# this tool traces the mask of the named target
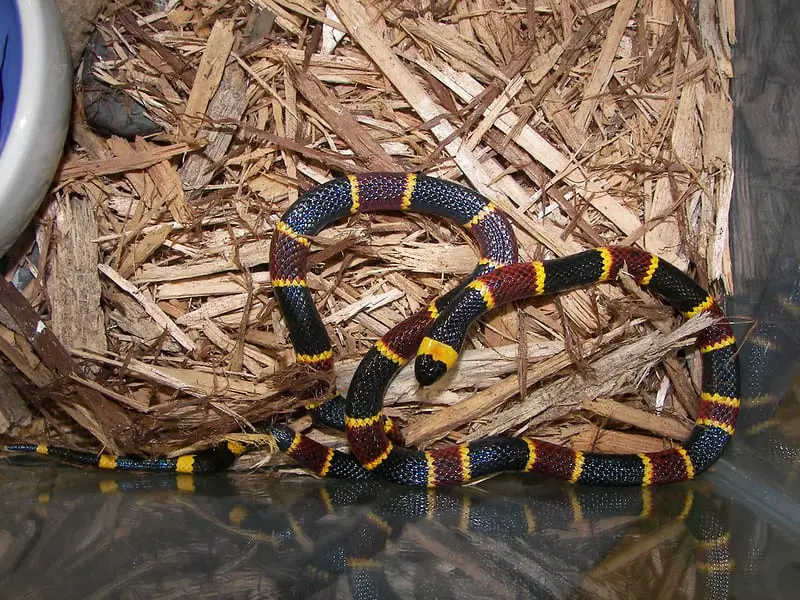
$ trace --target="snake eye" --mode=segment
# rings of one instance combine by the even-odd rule
[[[415,377],[422,386],[427,386],[431,385],[437,381],[447,372],[448,368],[444,362],[436,359],[430,354],[419,354],[416,359],[415,366]]]

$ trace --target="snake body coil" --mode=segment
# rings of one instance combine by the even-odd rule
[[[369,174],[334,180],[307,194],[288,210],[276,227],[271,256],[272,284],[290,331],[298,362],[328,369],[332,360],[330,343],[305,283],[308,238],[329,222],[359,211],[407,210],[447,217],[471,229],[481,246],[482,258],[472,276],[458,290],[392,329],[371,348],[358,367],[345,402],[344,421],[352,456],[328,449],[282,426],[273,430],[280,447],[319,475],[361,479],[377,476],[399,484],[426,486],[455,485],[499,471],[537,472],[574,483],[606,485],[647,485],[691,479],[714,463],[734,431],[739,405],[735,338],[719,307],[708,293],[678,269],[648,252],[627,247],[602,247],[555,260],[518,263],[509,249],[505,257],[487,257],[487,248],[498,248],[507,223],[492,204],[468,189],[431,178],[411,175]],[[688,318],[704,312],[714,317],[714,323],[699,333],[697,341],[702,356],[703,378],[700,408],[693,433],[682,446],[659,452],[625,455],[585,453],[529,438],[494,437],[424,452],[405,449],[393,440],[381,408],[385,389],[399,369],[417,352],[416,375],[421,384],[432,384],[456,362],[470,323],[486,311],[513,300],[556,293],[615,279],[623,267],[641,287],[666,301]]]

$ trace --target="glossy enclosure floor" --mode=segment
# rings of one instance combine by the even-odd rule
[[[800,548],[797,535],[779,531],[743,505],[706,489],[706,484],[667,486],[646,492],[641,489],[586,489],[553,483],[505,478],[484,484],[480,489],[457,489],[442,492],[315,482],[308,479],[278,482],[266,476],[238,475],[205,477],[108,474],[43,465],[38,460],[21,482],[19,467],[1,466],[0,587],[4,598],[544,598],[788,598],[800,583]],[[735,565],[729,577],[712,572],[713,588],[705,588],[708,573],[695,536],[698,530],[719,528],[730,535],[729,551]],[[638,517],[644,505],[659,507],[654,517]]]

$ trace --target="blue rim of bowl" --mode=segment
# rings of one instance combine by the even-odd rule
[[[15,0],[0,0],[0,154],[11,131],[21,81],[22,59],[22,51],[21,28]]]

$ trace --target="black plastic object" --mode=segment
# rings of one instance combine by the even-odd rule
[[[149,118],[145,106],[123,90],[115,88],[100,80],[93,71],[95,64],[105,60],[116,60],[116,54],[105,42],[101,33],[96,31],[90,39],[84,54],[81,82],[82,86],[84,113],[87,123],[95,130],[106,135],[115,135],[131,139],[137,136],[148,136],[159,132],[163,129]]]

